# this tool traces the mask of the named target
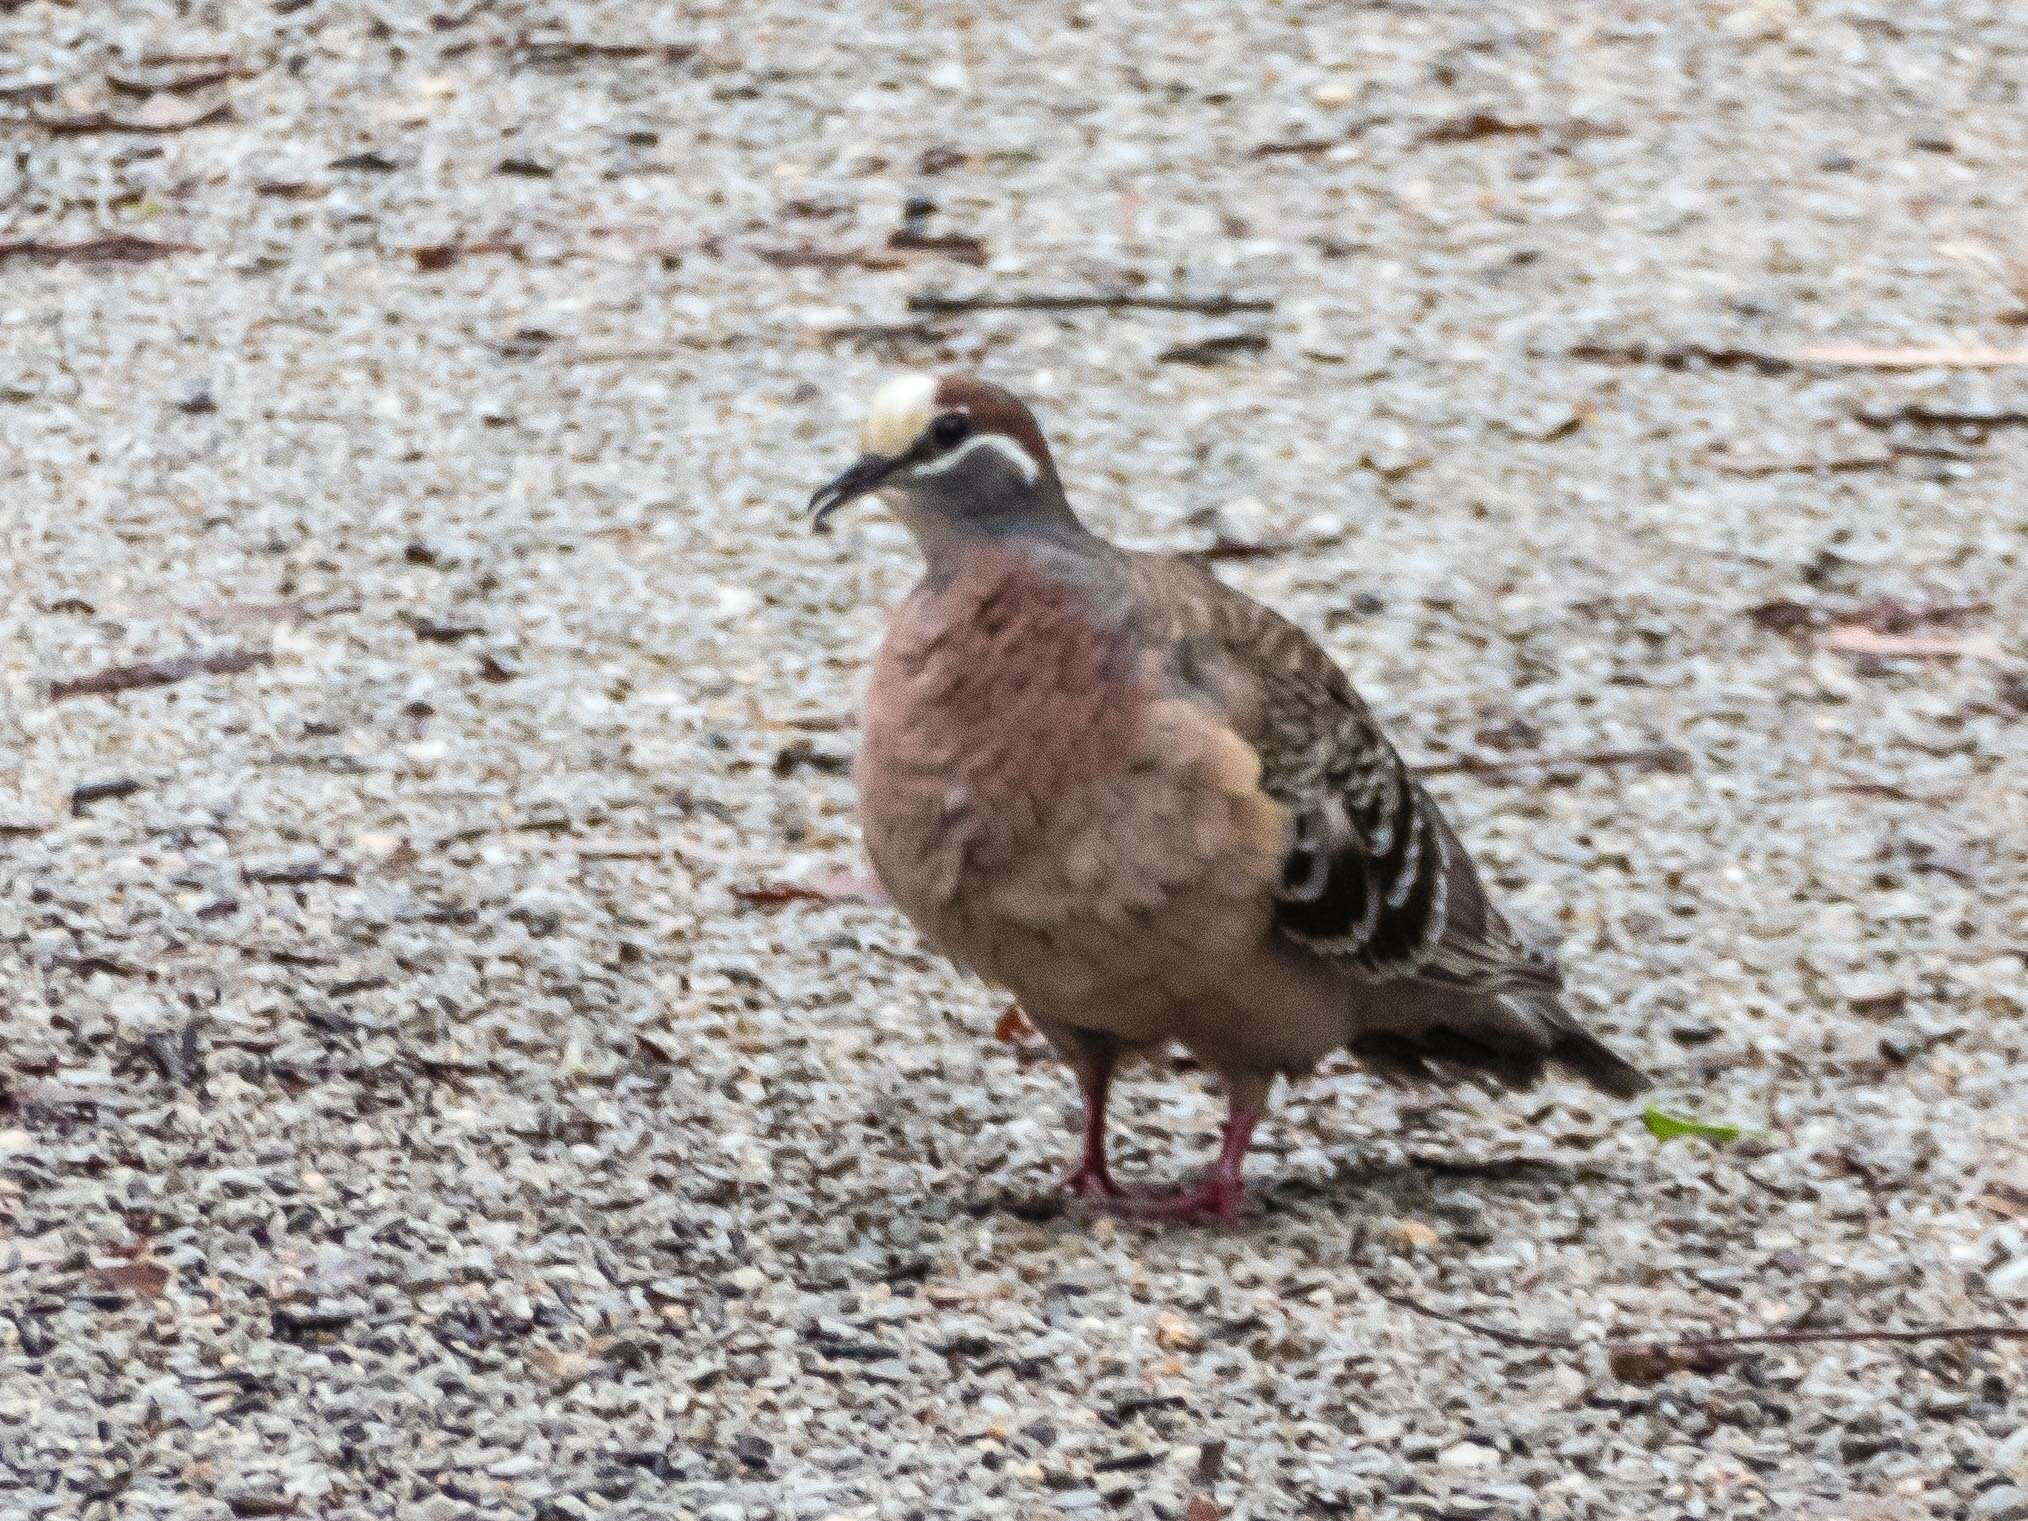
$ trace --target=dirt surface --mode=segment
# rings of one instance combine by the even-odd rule
[[[1747,1330],[2003,1325],[2028,1320],[2028,647],[2028,257],[2021,240],[2028,11],[2002,0],[1579,4],[520,5],[483,0],[83,5],[0,4],[0,1173],[0,1513],[10,1517],[1597,1517],[2007,1518],[2028,1515],[2028,1344],[1973,1338],[1608,1355],[1608,1341]],[[1038,1042],[994,1037],[1001,1001],[932,961],[892,912],[831,885],[860,868],[847,773],[867,656],[913,569],[906,542],[867,514],[813,539],[799,504],[850,455],[853,411],[896,365],[978,368],[1033,397],[1087,517],[1131,544],[1225,551],[1224,572],[1322,635],[1435,784],[1520,915],[1561,939],[1579,1003],[1683,1113],[1747,1127],[1735,1144],[1654,1140],[1633,1111],[1560,1085],[1517,1099],[1396,1093],[1341,1065],[1285,1096],[1252,1163],[1256,1199],[1233,1231],[1144,1231],[1057,1208],[1074,1097]],[[1134,1080],[1119,1105],[1128,1173],[1175,1178],[1209,1158],[1219,1106],[1196,1073]],[[1098,294],[1263,307],[956,310],[919,298]],[[1556,1342],[1503,1341],[1395,1300]]]

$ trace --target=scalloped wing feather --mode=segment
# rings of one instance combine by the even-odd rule
[[[1219,709],[1261,756],[1262,789],[1292,812],[1295,840],[1285,860],[1275,922],[1285,937],[1368,981],[1413,978],[1471,991],[1555,990],[1561,983],[1552,960],[1522,940],[1492,905],[1467,852],[1433,800],[1408,769],[1342,671],[1300,628],[1188,561],[1153,554],[1128,557],[1135,603],[1148,641],[1168,650],[1175,684]]]

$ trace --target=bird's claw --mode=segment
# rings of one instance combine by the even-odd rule
[[[1156,1195],[1120,1196],[1113,1205],[1119,1214],[1132,1219],[1190,1224],[1230,1224],[1238,1218],[1243,1194],[1238,1186],[1219,1176],[1213,1176],[1196,1186],[1173,1193]]]
[[[1216,1175],[1193,1187],[1166,1194],[1137,1193],[1121,1189],[1105,1174],[1080,1166],[1066,1181],[1067,1192],[1108,1213],[1129,1220],[1191,1224],[1229,1224],[1238,1218],[1243,1195],[1239,1187]]]
[[[1113,1181],[1105,1168],[1087,1161],[1079,1165],[1065,1180],[1065,1189],[1071,1196],[1102,1204],[1110,1204],[1125,1198],[1123,1192]]]

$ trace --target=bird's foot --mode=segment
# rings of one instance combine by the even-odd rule
[[[1114,1183],[1105,1164],[1085,1159],[1066,1178],[1064,1188],[1071,1196],[1108,1206],[1124,1197],[1122,1190]]]
[[[1238,1218],[1244,1192],[1238,1180],[1216,1172],[1198,1185],[1168,1194],[1127,1194],[1116,1191],[1105,1203],[1111,1211],[1125,1218],[1144,1221],[1192,1224],[1230,1224]]]

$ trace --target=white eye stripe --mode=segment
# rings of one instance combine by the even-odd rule
[[[1040,466],[1017,442],[998,434],[979,434],[939,458],[914,467],[912,474],[918,477],[938,475],[952,469],[962,460],[982,448],[998,451],[1020,473],[1025,483],[1032,486],[1039,480]]]

